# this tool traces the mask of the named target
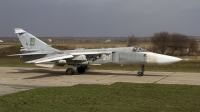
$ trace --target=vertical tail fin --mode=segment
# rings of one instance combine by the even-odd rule
[[[58,50],[53,48],[49,45],[48,45],[39,39],[32,35],[20,28],[15,28],[15,30],[14,28],[15,32],[17,35],[24,49],[27,49],[34,50],[32,49],[36,50],[51,51],[58,51]]]

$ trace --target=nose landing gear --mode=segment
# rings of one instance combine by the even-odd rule
[[[143,64],[141,65],[141,69],[142,70],[138,71],[137,76],[143,76],[144,75],[144,71],[145,65]]]

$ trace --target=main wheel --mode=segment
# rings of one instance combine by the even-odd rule
[[[138,71],[137,75],[139,76],[143,76],[143,71]]]
[[[79,67],[78,66],[77,71],[79,73],[84,73],[85,71],[85,67],[81,67],[83,66]]]
[[[74,74],[74,70],[72,68],[68,68],[66,71],[66,75],[73,75]]]

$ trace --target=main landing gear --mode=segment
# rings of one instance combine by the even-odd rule
[[[74,65],[74,67],[72,68],[68,68],[66,71],[66,75],[73,75],[75,72],[76,71],[81,74],[85,72],[87,69],[87,65]]]
[[[68,68],[66,71],[66,75],[73,75],[75,72],[73,68]]]
[[[137,76],[143,76],[144,75],[144,71],[145,65],[143,64],[141,65],[141,69],[142,70],[138,71]]]

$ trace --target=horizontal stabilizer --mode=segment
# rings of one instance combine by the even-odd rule
[[[62,60],[70,58],[74,58],[73,57],[72,55],[61,54],[57,54],[57,55],[50,56],[43,58],[35,60],[25,62],[28,63],[40,63],[49,62]]]
[[[7,55],[8,56],[25,56],[38,55],[42,55],[47,54],[49,53],[40,52],[36,52],[38,53],[35,52],[33,53],[27,53],[19,54]]]

